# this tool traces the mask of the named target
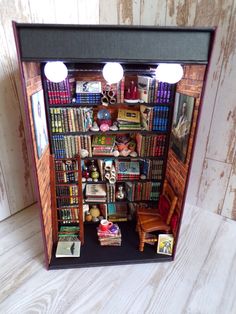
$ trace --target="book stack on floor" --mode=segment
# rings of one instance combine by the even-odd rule
[[[101,225],[97,228],[97,232],[98,238],[99,241],[101,246],[121,246],[121,231],[118,225],[116,224],[112,224],[112,226],[108,229],[104,231],[102,230]]]

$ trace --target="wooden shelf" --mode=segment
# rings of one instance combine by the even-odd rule
[[[69,103],[67,104],[53,104],[49,105],[49,108],[53,108],[68,107],[77,107],[75,108],[82,107],[99,107],[106,108],[108,107],[101,104],[91,103]],[[144,103],[140,102],[136,103],[130,103],[122,102],[124,103],[119,103],[111,104],[107,105],[110,107],[115,107],[119,108],[119,106],[135,106],[133,107],[142,105],[151,106],[170,106],[173,104],[171,103]]]
[[[139,133],[143,135],[166,135],[167,133],[167,131],[148,131],[140,129],[136,130],[128,129],[126,130],[108,131],[104,132],[100,131],[89,131],[83,132],[79,131],[75,132],[53,132],[52,135],[99,135],[114,134],[114,135],[118,134],[131,133]]]
[[[65,186],[78,185],[78,182],[72,182],[68,183],[55,183],[56,186]]]
[[[148,200],[132,201],[127,200],[112,202],[88,202],[85,200],[84,199],[84,204],[92,204],[90,205],[95,204],[97,205],[102,204],[120,204],[124,203],[122,204],[129,203],[154,203],[159,201],[157,200]]]
[[[148,159],[153,160],[151,159],[159,160],[163,160],[164,158],[164,156],[151,156],[143,157],[139,156],[135,157],[128,156],[126,157],[120,156],[118,157],[106,155],[97,156],[81,158],[83,160],[93,160],[106,159],[123,160],[135,160],[144,159]]]
[[[130,182],[145,182],[143,183],[148,182],[160,182],[160,184],[162,180],[160,178],[159,180],[157,179],[130,179],[131,180],[125,179],[127,180],[116,180],[115,184],[116,183],[121,184],[121,183]],[[105,184],[110,182],[108,180],[104,181],[106,180],[101,181],[100,180],[96,181],[86,181],[82,183],[89,184]]]

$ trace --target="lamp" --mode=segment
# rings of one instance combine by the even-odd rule
[[[119,63],[115,62],[107,62],[103,68],[103,76],[104,78],[110,85],[114,83],[118,83],[122,78],[124,73],[122,66]]]
[[[68,70],[66,66],[63,62],[59,61],[53,61],[51,62],[47,62],[44,68],[44,72],[48,80],[53,81],[51,82],[57,83],[62,82],[66,78],[68,74]]]
[[[156,70],[156,78],[158,81],[165,82],[172,84],[176,83],[182,79],[183,75],[183,69],[181,65],[179,64],[168,64],[162,63],[164,64],[159,64]]]

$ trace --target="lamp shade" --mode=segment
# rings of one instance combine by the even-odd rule
[[[103,76],[105,80],[106,80],[108,84],[118,83],[122,78],[124,73],[123,68],[119,63],[115,62],[107,62],[103,68]]]
[[[158,81],[165,82],[172,84],[176,83],[182,79],[183,75],[183,69],[181,65],[179,64],[166,64],[162,63],[164,64],[159,64],[156,70],[156,78]]]
[[[66,78],[68,74],[68,70],[66,66],[63,62],[59,61],[53,61],[51,62],[47,62],[44,68],[44,72],[48,80],[53,81],[51,82],[57,83],[62,82]]]

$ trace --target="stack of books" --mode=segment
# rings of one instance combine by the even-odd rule
[[[140,177],[140,165],[138,161],[117,161],[116,159],[115,166],[117,175],[117,179],[120,180],[128,180],[139,179]]]
[[[76,84],[76,103],[95,104],[100,104],[101,102],[101,82],[97,81],[77,81]]]
[[[137,152],[140,157],[145,157],[156,156],[161,157],[164,155],[166,142],[166,135],[152,135],[142,134],[140,133],[136,135],[137,148]]]
[[[119,227],[117,224],[113,224],[108,230],[104,231],[101,230],[100,225],[97,229],[98,240],[99,240],[101,246],[121,246],[121,232]]]
[[[171,103],[174,97],[175,90],[176,84],[171,84],[163,82],[157,82],[159,81],[155,79],[155,77],[143,75],[139,75],[137,76],[138,80],[137,84],[138,86],[139,98],[142,102],[149,103],[158,103],[167,104]]]
[[[148,131],[161,131],[165,132],[168,130],[168,126],[170,107],[165,105],[157,105],[152,107],[144,105],[140,105],[141,120],[141,124],[144,129]]]
[[[109,156],[113,155],[113,151],[114,149],[116,137],[113,135],[103,134],[105,135],[94,135],[92,140],[92,144],[93,156],[107,155]]]
[[[59,83],[51,82],[51,81],[46,79],[46,87],[47,91],[48,101],[50,105],[65,104],[67,104],[71,102],[71,96],[69,82],[68,78],[65,79],[65,80]]]
[[[128,206],[126,203],[118,204],[113,204],[109,203],[107,209],[107,215],[109,216],[109,220],[110,220],[113,222],[123,221],[127,221],[128,219],[127,214],[128,216]]]
[[[58,107],[56,108],[50,108],[50,117],[52,129],[52,132],[55,133],[76,132],[80,131],[84,132],[89,130],[92,126],[93,120],[93,112],[92,108],[87,107],[71,108],[62,108]]]
[[[118,109],[118,115],[117,119],[118,125],[120,130],[134,130],[141,129],[140,116],[140,111],[135,110],[123,109]]]
[[[86,194],[86,201],[89,202],[94,202],[99,203],[106,202],[107,199],[106,194],[106,184],[87,184],[86,187],[85,196]]]

